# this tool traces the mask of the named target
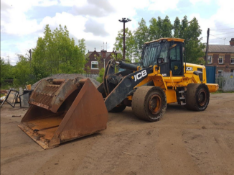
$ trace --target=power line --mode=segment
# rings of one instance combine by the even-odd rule
[[[224,40],[226,38],[210,38],[210,40],[213,40],[220,39]]]
[[[226,28],[224,29],[212,29],[212,31],[223,30],[229,30],[234,29],[234,28]]]
[[[223,40],[225,38],[221,38],[217,37],[215,38],[211,38],[214,39],[222,39]],[[211,34],[209,35],[214,36],[216,35],[211,35]]]
[[[221,35],[234,33],[234,32],[230,32],[228,33],[216,34],[214,35]]]
[[[226,34],[230,34],[234,33],[234,32],[228,32],[230,33],[217,34],[213,35],[215,34],[209,34],[212,36],[222,35]],[[208,37],[206,36],[200,36],[203,38]]]

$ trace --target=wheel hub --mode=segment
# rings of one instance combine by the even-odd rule
[[[205,105],[207,96],[205,91],[206,90],[202,89],[198,92],[198,103],[200,106],[204,106]]]
[[[154,95],[150,98],[149,103],[149,110],[150,110],[152,114],[156,114],[160,111],[161,105],[161,97],[158,95]]]

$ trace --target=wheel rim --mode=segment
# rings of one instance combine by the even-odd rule
[[[149,103],[149,109],[152,114],[157,114],[160,110],[162,104],[161,101],[161,97],[158,95],[154,95],[150,98]]]
[[[198,97],[197,101],[198,101],[199,106],[204,106],[205,105],[207,100],[206,101],[207,97],[207,94],[205,90],[203,89],[202,89],[198,92],[198,96],[196,97]]]

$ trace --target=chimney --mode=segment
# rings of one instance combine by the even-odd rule
[[[232,39],[228,42],[230,42],[230,46],[234,46],[234,38],[230,38]]]
[[[103,59],[107,58],[106,57],[106,53],[107,51],[103,49],[102,51],[101,49],[101,54]]]

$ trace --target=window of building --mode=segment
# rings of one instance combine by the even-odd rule
[[[231,69],[230,79],[231,78],[233,78],[234,73],[234,69]]]
[[[210,55],[208,55],[207,59],[207,63],[210,64],[212,64],[212,56]]]
[[[223,57],[219,57],[218,59],[218,63],[221,64],[223,64]]]
[[[232,57],[231,60],[231,64],[234,64],[234,57]]]
[[[91,69],[98,69],[98,61],[91,61]]]
[[[222,70],[218,70],[218,76],[221,76],[222,74]]]

